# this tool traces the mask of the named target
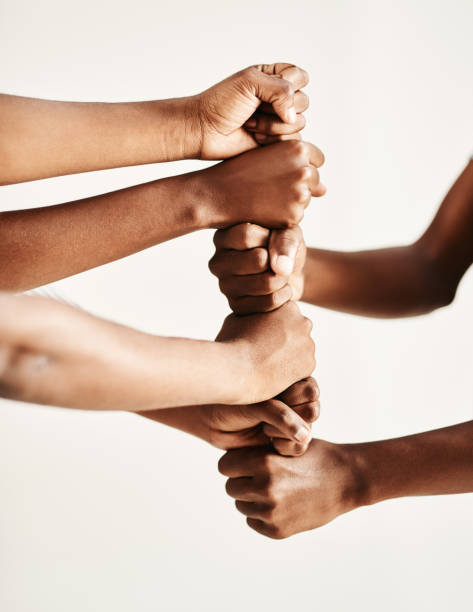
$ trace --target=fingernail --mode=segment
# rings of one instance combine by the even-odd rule
[[[286,255],[278,255],[275,260],[275,266],[277,266],[277,272],[285,276],[290,276],[293,270],[294,262],[292,258]]]
[[[302,442],[306,441],[309,437],[310,434],[308,430],[304,427],[300,427],[295,434],[294,437],[297,441]]]
[[[297,118],[295,109],[296,108],[292,107],[288,110],[287,116],[288,116],[289,123],[293,124],[294,123],[295,123]]]
[[[251,118],[245,123],[246,127],[251,128],[255,128],[257,124],[257,122],[255,118]]]
[[[252,136],[258,141],[261,142],[263,142],[267,140],[267,135],[265,134],[257,133]]]

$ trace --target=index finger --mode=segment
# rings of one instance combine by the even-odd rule
[[[269,240],[270,230],[255,224],[249,223],[242,223],[226,229],[216,230],[214,237],[214,243],[217,249],[249,250],[258,247],[266,247]]]
[[[261,461],[264,456],[270,454],[274,454],[273,448],[266,446],[233,449],[226,452],[219,461],[218,465],[218,469],[221,474],[230,478],[250,477],[255,475],[260,472]]]

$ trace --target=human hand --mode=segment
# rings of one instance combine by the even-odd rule
[[[308,96],[300,90],[308,84],[309,80],[307,72],[293,65],[286,63],[276,63],[251,66],[233,75],[190,99],[189,121],[195,127],[189,131],[196,134],[196,145],[197,157],[210,160],[224,159],[235,156],[254,148],[280,139],[297,137],[298,133],[305,125],[305,120],[302,114],[309,106]]]
[[[290,140],[269,145],[220,163],[192,175],[202,202],[202,209],[207,218],[204,224],[208,227],[221,228],[243,222],[250,222],[272,228],[279,228],[297,225],[303,218],[304,210],[310,202],[312,196],[322,196],[325,192],[325,188],[320,182],[318,168],[324,163],[324,156],[318,148],[309,143],[294,140]]]
[[[242,394],[235,404],[254,404],[274,397],[297,381],[310,376],[315,367],[315,346],[310,334],[312,327],[312,322],[301,314],[297,305],[291,302],[270,313],[240,317],[233,314],[227,317],[215,341],[224,343],[235,352],[235,375],[240,382],[236,385]]]
[[[223,450],[271,444],[281,455],[294,456],[301,455],[306,451],[311,438],[311,424],[320,416],[319,389],[315,380],[310,377],[295,383],[275,399],[257,404],[236,406],[223,405],[201,406],[200,419],[205,424],[206,438],[211,444]]]
[[[216,232],[214,238],[216,251],[209,263],[210,271],[218,277],[220,290],[227,297],[231,310],[239,315],[260,312],[268,312],[277,308],[291,299],[296,301],[301,298],[304,285],[304,276],[303,272],[306,255],[306,247],[301,228],[297,226],[281,230],[269,230],[260,226],[248,223],[242,223]]]
[[[313,438],[306,453],[299,457],[284,457],[277,454],[269,447],[230,450],[219,461],[219,471],[228,478],[226,485],[227,493],[236,500],[235,504],[238,510],[247,517],[247,524],[256,531],[271,538],[282,539],[299,532],[316,528],[326,524],[338,516],[360,505],[357,473],[348,446],[329,443]]]

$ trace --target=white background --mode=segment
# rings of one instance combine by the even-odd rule
[[[271,541],[251,532],[224,492],[224,480],[217,472],[218,451],[193,438],[132,415],[85,413],[2,402],[0,416],[0,609],[4,612],[240,611],[301,609],[323,611],[471,610],[473,496],[395,500],[343,516],[325,528],[282,541]],[[416,238],[431,218],[448,187],[473,151],[473,5],[472,1],[348,1],[196,2],[79,2],[0,0],[0,90],[9,93],[69,100],[139,100],[193,94],[250,63],[289,60],[308,69],[312,104],[305,136],[325,150],[327,161],[322,177],[329,190],[325,199],[314,201],[303,224],[308,244],[349,250],[405,243]],[[471,419],[473,274],[463,279],[454,306],[422,318],[396,321],[375,321],[304,307],[315,323],[323,413],[314,435],[336,441],[357,441],[397,436]],[[228,309],[207,269],[212,232],[200,232],[57,284],[60,293],[95,313],[156,333],[212,339]],[[62,202],[203,166],[199,161],[119,170],[0,188],[0,208],[7,209]]]

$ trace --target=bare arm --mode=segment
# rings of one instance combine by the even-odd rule
[[[298,455],[304,453],[311,438],[311,423],[317,419],[319,414],[318,387],[313,378],[308,378],[294,384],[276,399],[251,405],[214,405],[192,406],[143,412],[143,416],[178,429],[202,439],[219,448],[226,450],[233,448],[270,444],[271,440],[265,432],[265,428],[272,426],[278,431],[279,444],[284,439],[284,447],[279,451],[286,455]]]
[[[451,494],[473,492],[473,421],[462,424],[401,438],[357,444],[336,444],[314,439],[302,457],[280,457],[268,448],[230,450],[221,460],[219,466],[221,472],[228,477],[227,493],[237,499],[236,508],[246,516],[249,526],[264,535],[275,538],[284,538],[299,532],[320,527],[340,515],[356,508],[389,499],[411,496]],[[272,487],[265,486],[268,481]]]
[[[309,376],[313,368],[313,348],[309,323],[293,305],[288,305],[270,318],[257,315],[240,319],[231,316],[226,319],[215,342],[157,337],[103,320],[54,301],[37,297],[0,294],[0,396],[23,401],[74,408],[142,411],[194,404],[249,404],[267,400],[300,379]],[[297,361],[299,350],[305,352]]]
[[[305,284],[302,299],[320,306],[361,315],[385,317],[411,316],[429,312],[439,307],[447,305],[453,300],[458,285],[463,275],[473,262],[473,162],[470,162],[450,190],[433,221],[422,237],[414,244],[404,247],[350,253],[312,249],[308,249],[304,275]]]
[[[0,290],[21,291],[51,282],[111,261],[194,230],[231,225],[243,220],[256,220],[271,227],[283,226],[302,216],[310,194],[302,200],[298,191],[305,190],[314,182],[313,174],[317,169],[310,163],[314,157],[316,161],[322,155],[314,146],[295,141],[286,141],[254,150],[201,171],[164,179],[71,203],[43,208],[0,213]],[[291,178],[287,176],[289,166],[294,170]]]
[[[125,103],[64,102],[5,95],[0,95],[0,185],[87,171],[188,158],[224,159],[255,148],[262,139],[251,134],[263,134],[265,144],[278,139],[282,135],[298,132],[305,123],[300,113],[307,108],[307,96],[298,90],[308,83],[306,72],[289,64],[280,63],[250,67],[237,73],[200,94],[186,98]]]

